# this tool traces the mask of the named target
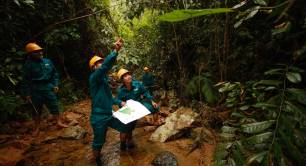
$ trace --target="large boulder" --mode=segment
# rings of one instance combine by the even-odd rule
[[[85,129],[84,129],[81,127],[77,125],[78,126],[69,126],[69,127],[62,130],[58,136],[60,137],[58,138],[69,139],[74,139],[78,140],[82,138],[84,138],[84,137],[86,133]]]
[[[178,134],[185,129],[191,127],[192,123],[196,120],[199,115],[193,111],[192,110],[191,108],[186,108],[182,107],[175,112],[170,115],[170,116],[166,118],[165,123],[165,124],[156,129],[154,133],[151,135],[150,140],[152,141],[156,141],[163,142],[167,141],[170,137]]]
[[[172,153],[168,151],[163,151],[165,152],[162,152],[156,155],[156,156],[153,160],[151,164],[154,166],[178,166],[178,162],[176,156]]]

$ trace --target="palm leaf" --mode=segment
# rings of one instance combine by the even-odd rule
[[[278,108],[278,106],[277,105],[268,103],[260,102],[261,103],[257,103],[253,105],[252,106],[256,108],[260,108],[264,110],[268,109],[269,108]]]
[[[297,113],[302,116],[306,113],[306,109],[298,104],[297,103],[293,103],[289,101],[285,101],[285,110],[286,112],[290,112]]]
[[[268,85],[279,86],[282,82],[283,81],[273,80],[262,80],[254,84],[254,86],[261,85]]]
[[[237,148],[233,150],[233,155],[232,155],[234,160],[237,165],[242,166],[245,160],[245,158],[242,151],[238,148]]]
[[[287,72],[286,75],[287,79],[291,82],[293,83],[297,83],[301,82],[302,78],[300,74],[299,73]]]
[[[252,144],[252,145],[256,144],[260,144],[265,142],[274,134],[271,132],[266,132],[264,133],[252,136],[244,140],[243,142],[247,144]]]
[[[237,165],[234,159],[232,158],[228,158],[228,165],[231,166],[236,166]]]
[[[275,142],[273,145],[273,149],[275,161],[276,161],[277,165],[281,165],[280,162],[281,164],[282,156],[282,151],[281,146],[277,143],[279,142]]]
[[[306,106],[306,90],[292,88],[288,88],[287,90],[291,96],[293,98],[302,104],[305,104]]]
[[[257,133],[261,132],[265,130],[275,123],[275,120],[269,120],[267,121],[259,122],[247,124],[241,125],[241,128],[243,132],[251,134],[256,133]]]
[[[221,140],[226,141],[230,141],[235,140],[235,134],[222,133],[220,134],[219,135],[221,139]]]
[[[302,154],[298,148],[290,141],[290,137],[292,137],[286,133],[282,131],[279,132],[281,140],[281,142],[285,145],[282,147],[286,149],[285,153],[291,157],[298,165],[300,165],[304,162],[302,161],[305,160]]]
[[[227,166],[227,161],[225,160],[218,160],[214,161],[214,166]]]
[[[229,8],[216,8],[214,9],[203,9],[199,10],[189,9],[179,10],[175,10],[169,13],[164,14],[164,15],[159,16],[160,21],[175,22],[186,20],[188,19],[197,17],[206,15],[217,14],[222,13],[233,12],[233,10]]]
[[[266,75],[279,75],[283,74],[284,70],[285,69],[278,68],[277,69],[273,69],[269,70],[264,73]]]
[[[223,132],[221,133],[225,133],[234,134],[238,129],[238,128],[227,126],[222,126],[221,131]]]
[[[228,151],[227,151],[223,149],[221,150],[219,150],[214,153],[214,160],[220,160],[225,159],[228,155],[229,154]]]
[[[264,158],[268,153],[267,151],[263,151],[263,152],[258,153],[251,156],[247,159],[247,163],[250,164],[252,164],[255,160],[257,163],[261,163],[262,162]]]

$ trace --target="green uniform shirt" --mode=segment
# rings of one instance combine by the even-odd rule
[[[152,101],[153,98],[145,88],[142,83],[139,82],[135,80],[133,80],[131,84],[132,84],[132,89],[130,90],[127,89],[125,85],[121,85],[123,86],[119,87],[118,98],[119,100],[126,101],[130,99],[132,99],[136,101],[143,102],[141,101],[148,99],[146,100]]]
[[[144,73],[142,77],[142,81],[145,87],[146,86],[153,86],[154,84],[154,80],[155,82],[154,77],[151,73]]]
[[[112,115],[112,105],[116,104],[120,105],[121,101],[119,100],[115,100],[112,95],[111,90],[108,83],[108,71],[111,70],[111,69],[113,65],[116,60],[118,53],[114,51],[113,51],[106,57],[103,63],[100,68],[97,69],[91,74],[89,79],[90,93],[92,100],[92,113],[96,113]]]
[[[43,59],[31,60],[31,59],[26,61],[22,69],[23,75],[22,92],[25,96],[32,95],[34,90],[35,91],[39,91],[43,90],[44,91],[49,90],[53,90],[53,88],[58,86],[59,82],[59,76],[53,64],[50,60],[46,58],[41,58]]]

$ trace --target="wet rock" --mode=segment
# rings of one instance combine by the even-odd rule
[[[44,143],[51,143],[55,140],[59,138],[58,137],[57,135],[52,135],[47,137],[41,142]]]
[[[215,138],[213,133],[211,132],[213,131],[211,131],[205,127],[197,127],[199,128],[194,128],[191,132],[191,137],[194,139],[203,139],[209,143],[213,143],[214,142],[214,138]]]
[[[153,160],[151,164],[154,166],[178,166],[178,162],[176,156],[172,153],[168,151],[164,151],[164,152],[159,153]]]
[[[164,117],[168,117],[171,113],[172,111],[170,107],[161,107],[159,111],[159,114],[163,116]]]
[[[78,121],[74,119],[75,120],[73,120],[67,125],[71,126],[75,126],[79,124],[79,122]]]
[[[103,146],[102,155],[103,157],[100,159],[103,160],[105,165],[108,166],[120,166],[120,152],[121,154],[120,148],[120,144],[118,143],[119,144],[112,145],[108,145],[104,147]]]
[[[143,127],[143,130],[147,132],[151,132],[155,130],[157,127],[158,126],[145,126],[147,127]]]
[[[67,128],[63,129],[59,135],[59,138],[68,139],[74,139],[78,140],[84,137],[86,133],[85,129],[81,128],[83,127],[77,126],[70,126]]]
[[[76,121],[83,116],[77,113],[71,112],[67,112],[65,115],[65,119],[66,119],[71,122],[72,121],[76,120]]]
[[[176,111],[177,112],[172,113],[169,117],[166,118],[165,123],[165,124],[156,129],[156,131],[151,135],[150,140],[152,141],[156,141],[163,142],[167,141],[170,137],[180,133],[182,131],[184,131],[184,129],[189,128],[196,119],[198,116],[198,114],[194,112],[193,112],[191,108],[181,108]]]

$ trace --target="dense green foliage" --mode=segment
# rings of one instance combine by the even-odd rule
[[[26,54],[24,50],[26,43],[31,42],[36,42],[44,48],[44,56],[51,59],[60,73],[62,81],[60,95],[66,102],[73,102],[82,99],[85,95],[84,90],[87,84],[87,79],[89,74],[88,65],[88,59],[95,53],[99,53],[102,51],[108,52],[111,44],[114,31],[112,19],[110,16],[108,7],[109,1],[76,1],[70,0],[66,1],[14,0],[4,0],[1,4],[0,11],[2,18],[0,22],[1,26],[0,30],[1,38],[0,40],[1,46],[0,52],[2,56],[0,57],[1,63],[0,69],[1,77],[1,86],[0,90],[1,96],[0,101],[4,107],[1,111],[1,116],[10,115],[18,109],[23,103],[19,95],[19,83],[21,79],[21,75],[20,71],[23,63],[26,58]],[[74,19],[84,15],[87,16],[81,19]],[[4,120],[8,118],[1,118]]]
[[[237,83],[225,83],[220,85],[219,91],[226,96],[225,106],[234,109],[230,117],[225,121],[220,133],[221,142],[217,147],[215,155],[215,165],[241,165],[245,164],[276,165],[301,165],[305,162],[306,152],[304,148],[306,142],[305,107],[306,101],[305,99],[306,91],[301,89],[296,88],[301,81],[301,77],[300,73],[305,71],[295,67],[288,67],[285,65],[278,68],[270,70],[264,73],[270,80],[263,80],[256,82],[250,82],[244,85]]]

